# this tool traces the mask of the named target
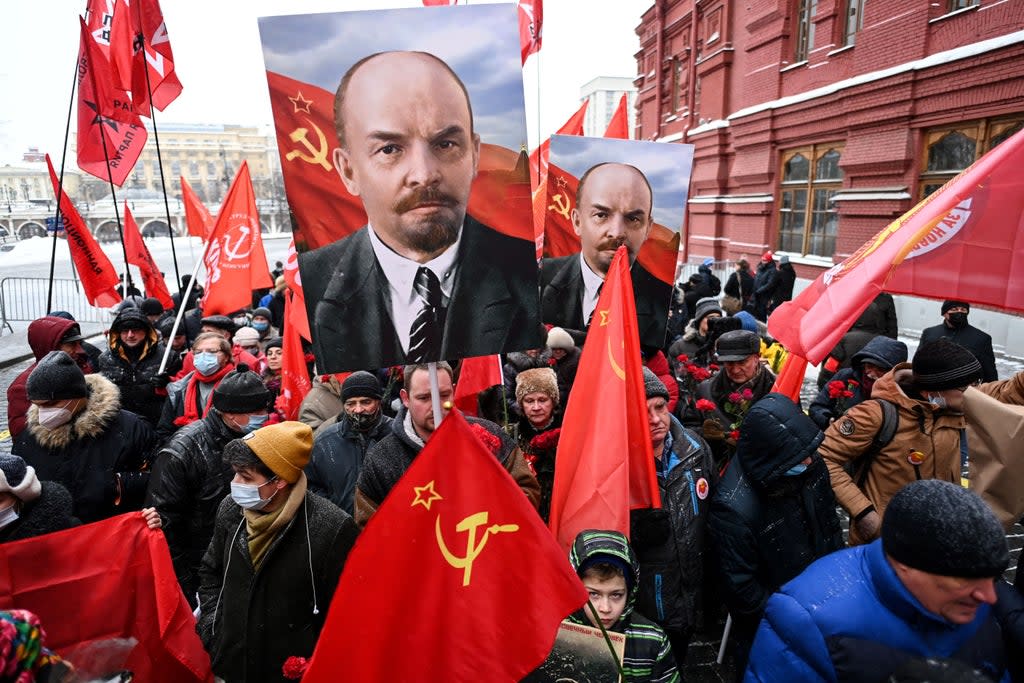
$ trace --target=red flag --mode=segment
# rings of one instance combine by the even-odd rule
[[[540,185],[537,174],[539,168],[540,181],[546,177],[548,164],[550,139],[545,141],[529,155],[529,162],[531,177],[535,187]],[[582,136],[584,120],[589,100],[585,100],[577,111],[557,130],[555,134]]]
[[[285,316],[285,327],[291,326],[305,339],[311,341],[311,336],[303,288],[301,282],[301,276],[298,265],[297,251],[295,245],[294,236],[288,247],[284,271],[285,281],[292,294],[292,298],[295,304],[288,309]]]
[[[477,394],[493,386],[503,384],[503,377],[500,358],[497,354],[462,359],[458,381],[455,387],[454,398],[455,405],[464,413],[477,416]]]
[[[567,550],[580,531],[587,529],[611,529],[629,535],[629,509],[661,506],[651,446],[634,298],[627,251],[624,246],[619,248],[608,271],[580,359],[578,372],[566,409],[557,451],[550,517],[550,526],[560,544]]]
[[[880,291],[946,299],[958,299],[1014,311],[1024,311],[1024,177],[1019,173],[1024,163],[1024,133],[1017,132],[875,236],[844,261],[827,270],[790,302],[783,303],[769,318],[769,332],[789,350],[819,364]]]
[[[181,175],[180,179],[187,229],[189,235],[203,238],[207,240],[214,226],[214,220],[209,210],[198,197],[185,178]]]
[[[296,229],[296,241],[302,251],[311,250],[331,243],[346,235],[339,233],[339,227],[355,231],[367,222],[361,199],[347,192],[333,164],[333,150],[339,146],[333,119],[334,94],[321,88],[268,71],[267,76],[284,181]],[[495,145],[481,144],[477,176],[473,182],[467,210],[474,218],[502,233],[526,240],[534,239],[530,221],[530,183],[524,154]]]
[[[173,55],[166,27],[158,0],[132,0],[131,4],[123,0],[117,0],[112,31],[111,52],[119,78],[123,81],[130,79],[134,110],[144,116],[151,116],[150,99],[155,107],[162,111],[181,94],[182,87],[174,68]]]
[[[262,242],[259,220],[247,162],[243,161],[222,205],[204,255],[207,279],[202,308],[205,315],[228,314],[251,305],[252,290],[273,286]]]
[[[604,138],[630,139],[629,126],[627,111],[628,94],[623,94],[604,134]]]
[[[457,410],[449,414],[378,509],[350,553],[308,670],[303,677],[303,683],[345,680],[372,683],[403,681],[516,681],[541,664],[552,647],[560,621],[588,598],[569,562],[513,480]],[[396,637],[403,643],[401,657],[395,654]],[[410,579],[409,568],[415,566],[415,577]]]
[[[521,58],[524,65],[529,55],[539,51],[542,46],[543,4],[542,0],[519,0],[518,4],[519,26],[521,49]]]
[[[125,201],[124,210],[124,237],[128,263],[138,267],[143,280],[146,296],[158,299],[166,311],[173,309],[173,302],[164,278],[145,244],[136,222],[129,209],[127,201]]]
[[[86,23],[88,31],[92,36],[96,45],[108,62],[112,62],[110,51],[114,13],[116,4],[115,0],[87,0]]]
[[[800,404],[800,394],[808,363],[807,360],[793,353],[788,353],[785,359],[771,391],[781,393],[789,397],[795,403]]]
[[[132,109],[130,97],[122,90],[116,87],[107,61],[96,44],[84,21],[80,18],[81,38],[78,68],[78,101],[77,140],[78,164],[81,169],[105,181],[109,178],[120,187],[128,176],[144,147],[148,135],[139,117]]]
[[[71,659],[72,647],[81,646],[102,653],[106,642],[114,650],[113,639],[133,639],[137,641],[124,662],[113,662],[110,670],[122,669],[134,671],[135,680],[160,683],[213,682],[210,661],[195,630],[195,620],[176,578],[166,540],[161,532],[148,529],[142,516],[137,512],[25,540],[0,544],[0,567],[4,567],[4,579],[0,584],[0,609],[26,609],[38,615],[47,636],[46,645]]]
[[[118,274],[108,258],[104,253],[67,195],[61,188],[58,196],[59,181],[47,154],[46,160],[55,196],[59,203],[62,224],[67,236],[67,240],[72,259],[81,280],[83,289],[90,304],[97,307],[107,308],[115,305],[122,300],[116,289],[119,283]]]
[[[296,326],[289,323],[294,314],[294,309],[298,308],[304,312],[304,304],[288,291],[285,295],[285,318],[286,322],[282,331],[283,340],[282,347],[281,390],[275,406],[286,420],[296,420],[303,400],[310,390],[311,382],[300,335]]]

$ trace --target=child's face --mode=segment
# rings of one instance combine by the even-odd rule
[[[618,576],[602,580],[587,571],[581,579],[588,592],[590,601],[596,610],[604,627],[609,628],[616,623],[624,611],[627,600],[627,589],[624,577]],[[591,611],[587,608],[586,613],[591,623],[596,627],[598,626]]]

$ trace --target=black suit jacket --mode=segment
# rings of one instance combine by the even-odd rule
[[[581,310],[584,287],[579,253],[568,256],[544,259],[542,267],[541,300],[541,322],[561,326],[569,332],[580,346],[585,336],[586,323],[583,319]],[[645,347],[659,349],[664,346],[668,312],[672,291],[672,286],[661,281],[641,267],[639,263],[634,263],[631,269],[631,277],[635,296],[640,344]]]
[[[380,368],[407,362],[391,319],[389,283],[373,252],[367,226],[348,237],[298,257],[310,317],[318,373]],[[540,347],[534,243],[502,234],[466,216],[457,258],[458,270],[447,313],[440,357],[434,360],[450,360]]]

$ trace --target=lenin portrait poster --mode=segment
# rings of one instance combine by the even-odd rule
[[[278,144],[318,372],[323,373],[462,358],[535,348],[541,345],[535,253],[517,13],[515,5],[473,5],[262,17],[259,25]]]

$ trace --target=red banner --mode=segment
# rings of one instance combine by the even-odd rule
[[[104,308],[114,306],[123,299],[116,289],[119,283],[119,276],[106,255],[101,249],[68,196],[59,185],[59,181],[48,155],[46,159],[54,194],[58,199],[61,217],[72,259],[81,281],[84,292],[91,305]]]
[[[294,327],[300,336],[312,342],[303,287],[302,286],[294,237],[289,243],[284,270],[284,275],[286,283],[292,295],[295,305],[291,306],[285,316],[285,325]]]
[[[150,101],[161,112],[181,94],[182,87],[174,68],[173,55],[166,27],[158,0],[132,0],[131,5],[124,0],[117,0],[113,23],[111,53],[119,78],[123,81],[130,81],[134,108],[142,116],[152,116]]]
[[[815,364],[820,363],[880,291],[944,299],[958,299],[1011,311],[1024,311],[1024,178],[1020,170],[1024,164],[1024,133],[1018,132],[876,235],[847,259],[824,272],[794,299],[781,305],[769,318],[769,332],[788,349]]]
[[[619,248],[608,271],[580,359],[578,372],[566,408],[555,460],[555,472],[550,515],[550,527],[562,547],[568,549],[578,533],[586,529],[618,530],[629,536],[629,509],[661,506],[651,445],[635,306],[627,251],[624,246]]]
[[[76,651],[86,655],[117,650],[119,638],[137,640],[124,661],[110,662],[110,670],[130,670],[135,680],[150,683],[213,682],[210,661],[195,630],[195,619],[178,583],[163,533],[148,529],[140,513],[136,512],[26,540],[0,544],[0,565],[3,569],[3,579],[0,583],[0,609],[25,609],[37,614],[46,633],[46,644],[74,664]]]
[[[541,664],[552,647],[560,621],[587,600],[582,584],[532,506],[491,450],[457,410],[447,416],[372,517],[350,553],[309,668],[302,679],[304,683],[347,681],[378,683],[405,681],[516,681]],[[523,590],[529,591],[529,600],[524,603]],[[410,568],[415,568],[415,580],[410,580]],[[483,438],[498,440],[488,431]]]
[[[503,384],[503,377],[500,357],[495,355],[461,359],[458,381],[455,386],[454,395],[455,405],[464,413],[477,416],[477,395],[490,387]]]
[[[127,201],[124,203],[124,240],[128,263],[138,267],[142,278],[146,295],[158,299],[166,311],[174,308],[172,299],[163,275],[151,255],[138,228],[137,224],[129,209]]]
[[[80,19],[81,35],[78,69],[77,157],[79,168],[105,181],[111,179],[117,185],[122,185],[142,152],[148,135],[139,117],[134,111],[128,94],[116,86],[108,62],[95,42],[84,21]]]
[[[207,240],[214,227],[214,220],[209,210],[198,197],[185,178],[180,176],[183,203],[188,234]]]
[[[204,315],[229,314],[251,305],[252,290],[271,287],[273,283],[262,243],[259,220],[247,162],[243,161],[222,205],[204,255],[207,279],[202,308]]]
[[[534,187],[538,187],[540,183],[546,177],[548,169],[550,139],[547,139],[529,155],[529,162],[531,177]],[[568,135],[583,136],[583,124],[589,100],[585,100],[581,106],[555,133],[559,135]],[[538,181],[538,168],[540,176]]]
[[[519,0],[518,4],[519,26],[521,49],[521,58],[524,65],[529,55],[539,51],[542,46],[543,6],[543,0]]]
[[[628,94],[623,94],[603,136],[604,138],[625,139],[630,139],[629,130],[627,106],[628,98]]]
[[[296,325],[290,323],[296,314],[295,309],[301,310],[301,315],[305,317],[305,308],[303,302],[295,297],[291,291],[285,294],[285,323],[282,332],[282,355],[281,390],[275,406],[286,420],[297,420],[301,403],[312,387],[301,339]]]

